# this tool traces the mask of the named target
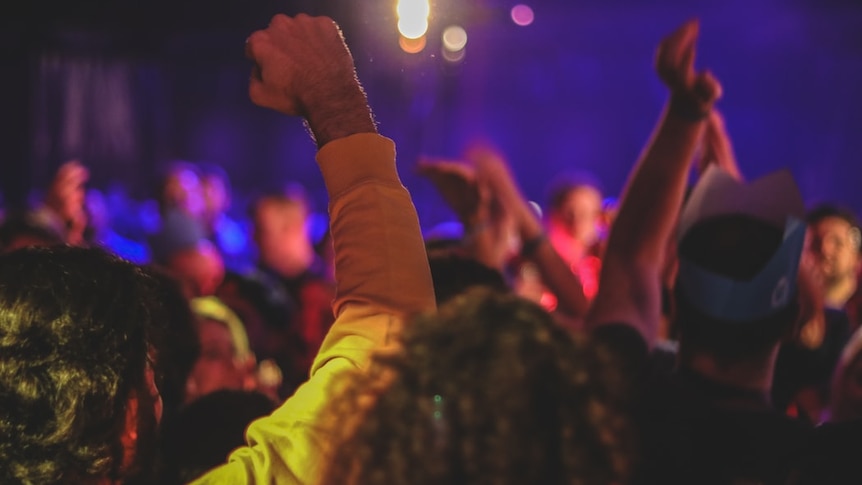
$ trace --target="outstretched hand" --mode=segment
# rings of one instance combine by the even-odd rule
[[[307,121],[320,147],[332,139],[360,132],[377,132],[365,96],[356,76],[353,59],[335,22],[327,17],[312,17],[302,14],[292,18],[281,14],[274,16],[267,28],[253,33],[246,42],[246,55],[255,63],[249,86],[249,96],[255,104],[290,115],[303,116]]]
[[[672,108],[680,114],[695,118],[703,118],[709,115],[714,103],[722,94],[722,88],[717,79],[708,71],[696,71],[694,67],[696,44],[699,32],[699,22],[695,19],[687,22],[669,36],[664,39],[658,49],[656,59],[656,69],[659,76],[672,92]]]

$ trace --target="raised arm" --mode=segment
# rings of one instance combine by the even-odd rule
[[[660,312],[660,273],[667,243],[673,232],[684,195],[689,168],[713,104],[722,92],[719,83],[709,72],[696,72],[693,66],[699,26],[697,20],[686,23],[662,42],[657,53],[656,70],[670,91],[670,98],[649,143],[633,170],[624,193],[619,212],[611,231],[601,273],[599,291],[587,319],[590,327],[606,323],[619,323],[631,325],[639,331],[649,346],[655,342]]]
[[[371,353],[383,347],[409,314],[434,308],[433,289],[422,237],[413,204],[396,173],[394,143],[379,136],[354,70],[352,59],[336,25],[329,18],[300,15],[294,18],[277,15],[267,29],[254,33],[249,39],[246,52],[256,64],[250,85],[250,96],[256,104],[305,119],[320,148],[317,158],[330,198],[331,230],[335,253],[336,277],[335,321],[313,365],[311,378],[274,413],[251,424],[246,434],[248,446],[231,453],[229,463],[203,476],[198,483],[312,483],[323,474],[322,451],[329,439],[320,421],[333,378],[344,371],[367,366]]]
[[[701,148],[701,155],[697,165],[698,175],[703,175],[709,166],[716,165],[738,180],[742,182],[743,176],[737,162],[729,135],[726,129],[724,118],[718,110],[714,109],[709,115]]]
[[[509,242],[514,230],[512,218],[500,206],[500,202],[485,181],[477,178],[476,168],[468,162],[425,158],[417,165],[418,173],[429,179],[435,186],[443,198],[456,214],[464,228],[464,236],[461,248],[466,256],[488,267],[503,273],[512,255]]]
[[[487,185],[506,211],[514,221],[522,244],[522,255],[535,264],[541,275],[543,283],[557,298],[559,311],[572,319],[580,321],[585,317],[589,304],[580,282],[547,239],[542,223],[524,196],[503,156],[495,150],[485,146],[476,146],[468,152],[468,157],[476,168],[479,181]]]

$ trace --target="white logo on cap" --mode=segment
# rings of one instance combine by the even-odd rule
[[[772,308],[776,308],[783,307],[787,303],[789,296],[789,283],[786,275],[778,281],[773,291],[771,300]]]

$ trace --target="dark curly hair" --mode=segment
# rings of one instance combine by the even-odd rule
[[[439,313],[417,317],[407,328],[398,351],[376,354],[369,372],[344,374],[324,420],[340,438],[335,440],[322,484],[526,484],[591,484],[619,482],[626,478],[632,453],[629,424],[621,405],[626,399],[628,382],[621,376],[616,357],[557,326],[542,308],[519,297],[492,293],[487,290],[472,290],[442,307]]]
[[[158,305],[153,296],[154,281],[134,265],[95,249],[58,247],[47,249],[24,249],[0,256],[0,482],[7,484],[45,484],[89,482],[98,479],[121,480],[136,468],[125,462],[121,437],[126,428],[127,408],[132,394],[138,397],[138,444],[153,436],[156,426],[153,396],[145,376],[152,347]]]

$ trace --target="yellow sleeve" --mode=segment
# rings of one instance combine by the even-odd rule
[[[273,413],[252,423],[246,433],[247,445],[233,452],[227,464],[211,471],[194,482],[198,484],[237,484],[252,483],[313,484],[322,474],[321,454],[327,438],[318,424],[320,413],[326,404],[330,385],[334,376],[348,369],[365,368],[373,351],[386,345],[394,333],[398,332],[405,316],[434,308],[433,288],[418,220],[409,195],[401,184],[396,171],[394,144],[388,139],[372,134],[359,134],[330,142],[319,151],[318,159],[330,197],[331,228],[336,258],[336,297],[333,307],[336,319],[313,364],[310,379]]]

